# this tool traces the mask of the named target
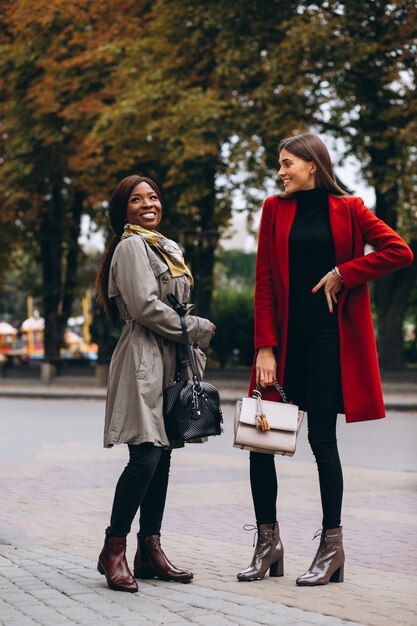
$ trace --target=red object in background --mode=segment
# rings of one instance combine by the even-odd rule
[[[0,354],[8,354],[12,349],[18,331],[12,326],[8,323],[0,320]]]

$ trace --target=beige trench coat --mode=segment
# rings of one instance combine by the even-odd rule
[[[133,235],[124,239],[117,245],[111,262],[108,291],[109,297],[114,299],[126,323],[112,357],[110,365],[105,418],[104,447],[125,443],[138,444],[150,442],[157,446],[168,446],[163,420],[163,390],[174,383],[176,364],[176,342],[182,342],[182,334],[179,316],[167,303],[167,294],[174,293],[180,301],[187,301],[190,293],[189,276],[172,277],[164,258],[139,236]],[[209,320],[192,315],[187,315],[186,322],[189,338],[201,375],[206,355],[199,349],[207,347],[212,336],[212,324]]]

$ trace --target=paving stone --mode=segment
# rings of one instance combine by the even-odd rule
[[[240,617],[238,618],[234,616],[228,616],[228,620],[236,624],[239,624],[239,626],[253,626],[254,624],[253,620],[248,620],[244,618]]]
[[[319,626],[356,626],[361,623],[374,626],[417,626],[417,609],[414,598],[417,581],[417,562],[415,558],[417,530],[415,472],[371,468],[376,448],[371,442],[365,464],[345,467],[346,494],[344,512],[344,529],[347,560],[345,584],[306,590],[295,587],[295,579],[310,562],[316,547],[311,538],[320,519],[320,505],[316,469],[313,460],[277,459],[280,481],[280,521],[286,553],[285,577],[244,585],[236,581],[236,573],[249,562],[253,550],[250,536],[241,530],[242,524],[253,520],[248,477],[248,457],[231,447],[231,416],[225,411],[226,435],[203,446],[187,446],[184,450],[174,451],[167,505],[162,538],[164,548],[172,561],[194,570],[195,578],[191,585],[175,585],[157,581],[141,581],[139,594],[123,594],[111,591],[96,570],[96,559],[102,545],[104,522],[108,517],[118,472],[124,467],[127,452],[118,446],[110,452],[101,448],[102,415],[105,405],[98,400],[100,416],[94,443],[66,430],[63,442],[45,436],[37,449],[9,465],[0,463],[0,599],[0,623],[5,615],[23,618],[16,608],[22,598],[24,607],[43,605],[65,623],[77,624],[76,608],[82,624],[124,626],[176,623],[239,624],[313,624]],[[76,411],[94,420],[95,403],[77,403]],[[132,533],[128,542],[128,560],[132,564],[136,540]],[[54,414],[54,427],[59,428],[62,404],[57,403]],[[396,434],[396,420],[392,420],[392,434]]]
[[[34,620],[29,617],[28,617],[21,615],[15,618],[11,617],[7,618],[6,619],[5,621],[1,621],[0,623],[5,625],[6,626],[39,626],[39,622]],[[68,626],[68,622],[67,625]]]

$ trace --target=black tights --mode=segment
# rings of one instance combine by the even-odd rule
[[[336,323],[333,327],[311,331],[298,327],[289,336],[284,389],[291,400],[305,408],[308,413],[308,439],[317,463],[319,478],[323,518],[322,522],[324,530],[340,526],[343,489],[343,476],[338,452],[336,434],[336,422],[340,393],[339,345]],[[277,481],[274,456],[250,452],[250,480],[257,524],[274,523],[276,519]]]
[[[133,520],[140,506],[140,522],[139,533],[142,537],[160,533],[166,498],[170,466],[171,450],[167,450],[149,443],[137,445],[128,444],[129,452],[129,461],[119,479],[115,491],[110,524],[110,536],[126,536],[130,531]]]

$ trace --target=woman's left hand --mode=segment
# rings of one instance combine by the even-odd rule
[[[312,293],[316,293],[320,288],[324,287],[324,291],[327,301],[330,313],[333,313],[333,303],[337,304],[337,294],[341,291],[343,284],[339,278],[330,270],[315,286],[312,290]]]

